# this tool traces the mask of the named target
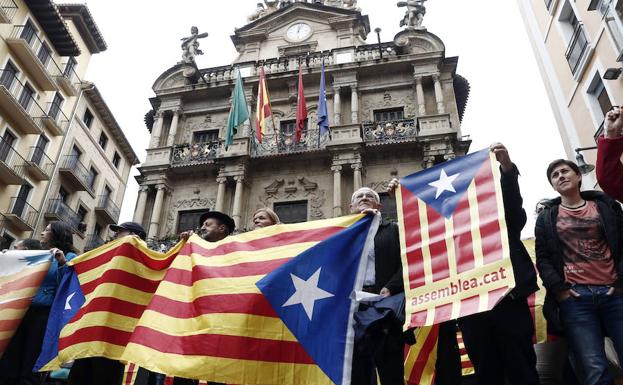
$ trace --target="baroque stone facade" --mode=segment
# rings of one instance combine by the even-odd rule
[[[383,193],[388,181],[466,152],[470,142],[462,140],[460,127],[469,91],[469,83],[456,73],[457,57],[445,57],[444,42],[424,28],[400,32],[392,42],[366,45],[365,40],[370,31],[369,19],[355,5],[344,2],[323,2],[291,2],[265,12],[255,12],[246,26],[236,29],[232,39],[240,55],[233,63],[219,67],[199,69],[200,76],[184,77],[184,64],[178,64],[164,71],[154,84],[153,110],[146,115],[146,123],[152,137],[146,160],[139,168],[138,182],[141,186],[134,220],[145,224],[151,238],[163,238],[198,224],[191,221],[204,210],[219,210],[232,215],[240,231],[250,227],[253,212],[264,205],[273,208],[287,221],[313,220],[348,214],[351,193],[362,185]],[[252,119],[239,128],[232,145],[226,150],[223,144],[233,85],[239,70],[243,77]],[[260,69],[266,73],[273,113],[268,130],[260,144],[255,134],[255,108]],[[297,142],[293,129],[296,112],[299,62],[302,69],[308,110],[307,126]],[[317,124],[322,62],[325,68],[327,104],[331,130],[331,136],[320,136]]]

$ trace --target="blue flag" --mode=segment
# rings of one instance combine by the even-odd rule
[[[352,291],[362,286],[367,258],[361,258],[373,245],[373,238],[378,227],[378,218],[368,215],[352,226],[336,234],[299,255],[260,280],[256,284],[281,319],[305,350],[325,374],[337,385],[350,384],[354,330],[353,325],[353,315],[357,305],[351,298]]]
[[[329,133],[330,130],[329,125],[329,120],[327,108],[326,92],[325,79],[324,62],[323,61],[321,69],[320,88],[318,106],[317,123],[319,127],[319,132],[320,136],[322,136]]]
[[[68,266],[63,276],[51,308],[44,339],[40,355],[34,367],[34,371],[38,371],[47,364],[58,356],[59,348],[59,339],[61,331],[66,324],[72,319],[84,304],[85,300],[76,272],[72,267]]]
[[[447,218],[452,216],[457,206],[462,199],[477,173],[489,158],[490,149],[486,149],[448,161],[427,169],[420,171],[401,180],[401,185],[407,188],[416,196],[440,214]]]

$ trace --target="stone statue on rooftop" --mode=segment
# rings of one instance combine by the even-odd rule
[[[400,23],[400,27],[405,26],[409,29],[423,29],[422,25],[423,19],[426,13],[426,8],[423,4],[428,0],[409,0],[405,1],[401,1],[397,3],[397,7],[405,7],[407,8],[403,19]]]
[[[257,3],[257,7],[255,11],[251,14],[247,18],[249,22],[253,21],[268,15],[278,10],[280,1],[278,0],[264,0],[264,3]]]
[[[199,55],[203,55],[203,51],[199,50],[199,43],[198,39],[204,38],[208,36],[208,32],[199,34],[197,26],[191,26],[191,35],[187,37],[181,38],[182,42],[181,46],[182,50],[182,62],[187,64],[191,64],[195,62],[195,56]]]
[[[357,0],[342,0],[343,8],[350,9],[357,9]]]

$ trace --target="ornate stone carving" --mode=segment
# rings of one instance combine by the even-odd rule
[[[370,183],[366,186],[373,190],[377,192],[382,193],[386,192],[389,184],[389,180],[384,180],[386,181],[378,181]]]
[[[176,201],[172,206],[173,208],[177,209],[204,208],[208,209],[213,210],[215,206],[215,199],[209,198],[194,198],[190,199],[184,199]]]
[[[203,55],[203,51],[199,49],[200,42],[197,40],[207,37],[209,33],[203,33],[199,34],[197,26],[191,26],[191,35],[187,37],[181,38],[182,42],[181,46],[182,50],[182,63],[190,64],[194,64],[195,60],[195,56],[199,55]]]
[[[406,7],[405,15],[400,23],[400,27],[406,26],[408,30],[409,29],[423,29],[422,25],[423,19],[426,13],[426,8],[423,4],[428,0],[408,0],[398,2],[398,7]]]
[[[256,208],[265,207],[271,207],[274,202],[299,200],[303,199],[307,199],[309,203],[309,211],[308,215],[309,219],[324,219],[325,215],[322,209],[326,201],[326,191],[319,189],[317,183],[305,177],[296,177],[298,178],[285,180],[283,179],[275,180],[269,185],[264,188],[265,193],[258,197],[260,204]]]
[[[416,116],[417,106],[413,95],[406,95],[400,96],[392,95],[390,92],[386,91],[382,94],[367,94],[363,100],[361,113],[363,121],[369,121],[373,119],[373,111],[376,109],[398,108],[403,107],[405,117],[411,117]]]

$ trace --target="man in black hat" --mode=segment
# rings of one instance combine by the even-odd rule
[[[139,224],[135,222],[126,222],[116,225],[110,225],[110,230],[115,231],[114,239],[118,239],[125,236],[130,235],[134,235],[138,236],[141,240],[145,240],[146,236],[146,233],[143,227]]]
[[[203,239],[209,242],[217,242],[230,235],[235,229],[235,223],[233,219],[226,214],[216,211],[210,211],[201,215],[199,222],[200,229],[199,234]],[[180,238],[186,240],[195,232],[191,231],[185,231],[180,234]]]

